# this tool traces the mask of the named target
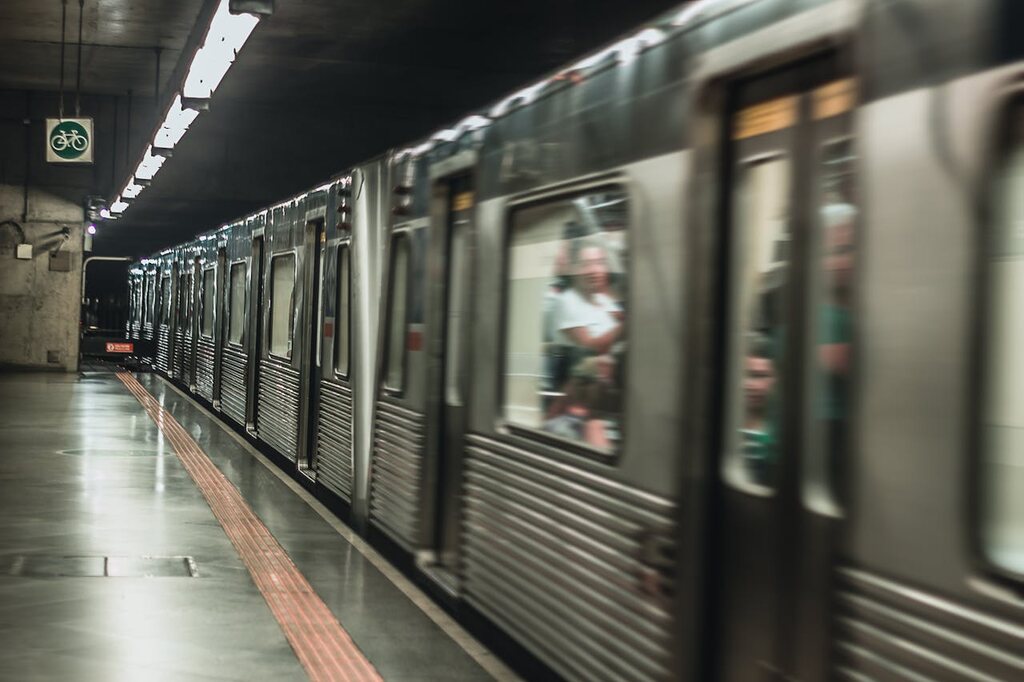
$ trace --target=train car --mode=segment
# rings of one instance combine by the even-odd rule
[[[197,280],[196,243],[190,242],[174,249],[172,260],[176,277],[174,292],[174,317],[172,322],[173,336],[170,375],[188,388],[194,391],[196,296]]]
[[[1009,0],[703,0],[694,2],[430,137],[361,164],[308,192],[212,233],[206,257],[189,245],[154,258],[151,305],[143,275],[133,273],[134,302],[154,309],[158,370],[189,386],[347,510],[356,528],[413,559],[414,570],[462,612],[480,614],[564,679],[1018,679],[1024,676],[1024,482],[1021,275],[1024,44],[1014,38],[1024,10]],[[185,333],[192,322],[207,331],[188,295],[210,301],[204,273],[213,267],[212,373]]]
[[[421,548],[424,457],[426,442],[425,416],[428,399],[427,355],[424,343],[426,298],[429,285],[426,261],[430,229],[428,190],[425,161],[408,151],[393,154],[387,161],[387,187],[383,196],[390,218],[385,224],[385,274],[387,285],[380,346],[376,360],[372,391],[374,402],[372,453],[369,468],[366,515],[370,526],[384,533],[406,551],[415,552]]]
[[[195,310],[193,325],[193,334],[195,341],[195,350],[193,356],[193,392],[212,404],[215,398],[217,351],[221,343],[222,309],[221,299],[223,284],[219,279],[224,271],[218,241],[218,231],[199,236],[194,250]]]
[[[249,309],[253,284],[252,222],[242,220],[227,226],[217,232],[219,298],[218,309],[220,315],[215,326],[215,383],[212,398],[213,405],[238,426],[245,427],[247,423],[249,358]]]
[[[146,311],[146,289],[147,285],[145,269],[140,265],[131,267],[128,272],[129,312],[126,331],[128,340],[136,341],[141,338],[142,321]]]
[[[174,288],[177,280],[177,270],[174,262],[172,250],[166,250],[158,256],[153,258],[156,264],[158,304],[155,317],[156,354],[154,368],[168,376],[172,375],[171,371],[174,341],[173,321],[176,315],[175,305],[176,299]]]
[[[311,408],[315,426],[315,477],[317,482],[337,497],[348,510],[366,508],[373,409],[372,391],[375,384],[375,363],[378,344],[378,321],[385,228],[389,217],[384,208],[386,167],[384,159],[374,159],[358,166],[331,183],[325,237],[320,255],[322,273],[319,346],[317,354],[318,395]]]

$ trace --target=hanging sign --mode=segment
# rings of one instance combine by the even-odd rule
[[[46,160],[50,163],[93,163],[93,118],[47,118],[46,123]]]

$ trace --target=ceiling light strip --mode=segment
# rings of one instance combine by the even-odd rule
[[[193,56],[183,83],[171,102],[136,168],[109,207],[111,213],[118,216],[126,211],[130,201],[138,198],[163,166],[171,151],[183,138],[219,85],[261,18],[250,2],[244,4],[246,10],[235,14],[230,10],[234,0],[221,0],[212,17],[201,45]]]

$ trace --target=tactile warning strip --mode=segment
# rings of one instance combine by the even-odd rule
[[[251,509],[235,486],[225,477],[188,433],[130,373],[118,371],[118,377],[142,405],[171,443],[179,459],[200,490],[243,561],[310,679],[316,681],[382,680],[379,675],[267,528]]]

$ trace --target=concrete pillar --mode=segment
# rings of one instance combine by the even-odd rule
[[[27,219],[21,221],[24,188],[20,185],[0,185],[0,221],[16,221],[24,235],[24,243],[32,246],[31,258],[26,260],[17,258],[21,236],[12,224],[0,224],[0,368],[62,370],[74,373],[78,368],[79,321],[81,295],[83,210],[81,206],[37,188],[30,188]],[[71,232],[66,241],[61,232],[66,226]]]

